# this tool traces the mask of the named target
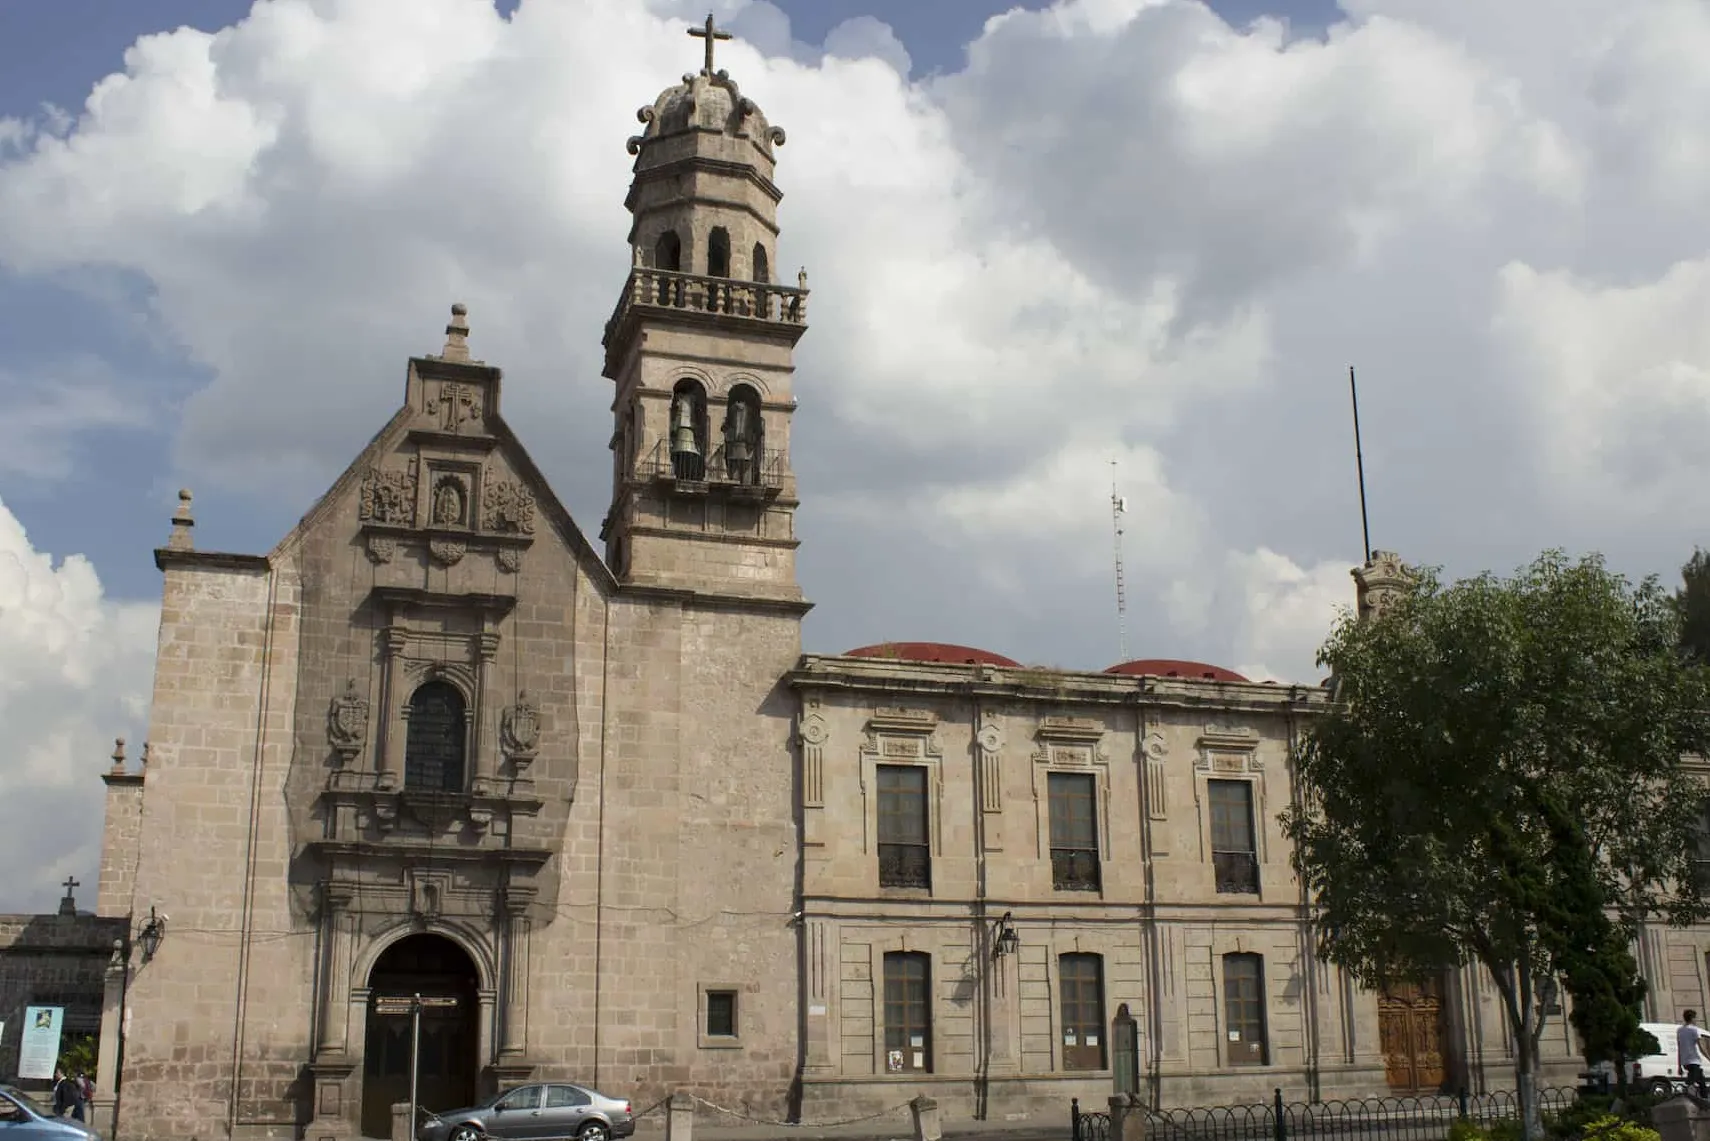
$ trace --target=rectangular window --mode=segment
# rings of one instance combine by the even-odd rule
[[[886,1073],[931,1072],[931,1047],[930,960],[927,954],[916,952],[891,952],[884,955],[884,1037],[886,1052],[885,1067]]]
[[[877,769],[879,882],[881,887],[926,889],[931,887],[927,787],[927,768],[916,765],[878,765]]]
[[[1090,774],[1051,772],[1048,776],[1049,825],[1053,884],[1056,890],[1099,891],[1100,877],[1094,776]]]
[[[1059,956],[1059,981],[1061,996],[1063,1039],[1063,1069],[1068,1070],[1102,1070],[1106,1068],[1106,1046],[1104,1028],[1104,1002],[1102,980],[1102,957],[1096,954],[1075,953]]]
[[[737,993],[729,990],[708,990],[706,994],[706,1037],[735,1037],[737,1033]]]
[[[1240,780],[1211,780],[1207,782],[1211,816],[1211,843],[1216,892],[1226,894],[1259,894],[1259,883],[1252,782]]]
[[[1228,1065],[1265,1065],[1268,1061],[1264,1002],[1263,959],[1259,954],[1235,953],[1223,956],[1223,971],[1225,1022]]]

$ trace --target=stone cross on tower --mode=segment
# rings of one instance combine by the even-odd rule
[[[716,28],[712,14],[708,14],[703,28],[689,28],[688,34],[698,38],[703,38],[705,42],[704,73],[709,76],[716,74],[714,70],[714,51],[716,41],[732,39],[731,33]]]
[[[74,888],[81,886],[80,881],[68,876],[64,884],[66,892],[59,905],[58,914],[62,916],[76,916],[76,905],[74,895]]]

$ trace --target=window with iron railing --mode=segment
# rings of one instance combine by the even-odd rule
[[[1216,891],[1221,894],[1259,894],[1259,884],[1252,783],[1244,780],[1211,780],[1207,782],[1211,817],[1211,843]]]
[[[1089,773],[1053,773],[1048,774],[1049,828],[1053,886],[1056,890],[1087,891],[1100,891],[1100,864],[1099,860],[1095,777]]]
[[[930,889],[931,881],[927,787],[927,768],[916,765],[878,765],[877,770],[878,800],[878,854],[880,887]]]

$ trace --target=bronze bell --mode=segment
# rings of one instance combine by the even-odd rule
[[[705,478],[705,466],[696,429],[693,398],[689,393],[679,393],[673,402],[670,442],[672,471],[677,478],[698,481]]]
[[[728,476],[733,482],[744,484],[749,482],[754,449],[754,443],[750,409],[745,402],[735,401],[729,406],[725,426],[725,457]]]

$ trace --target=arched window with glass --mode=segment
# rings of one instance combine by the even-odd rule
[[[405,789],[434,792],[462,792],[465,786],[468,730],[467,704],[461,691],[444,679],[432,679],[419,686],[410,699],[408,710],[404,773]]]

